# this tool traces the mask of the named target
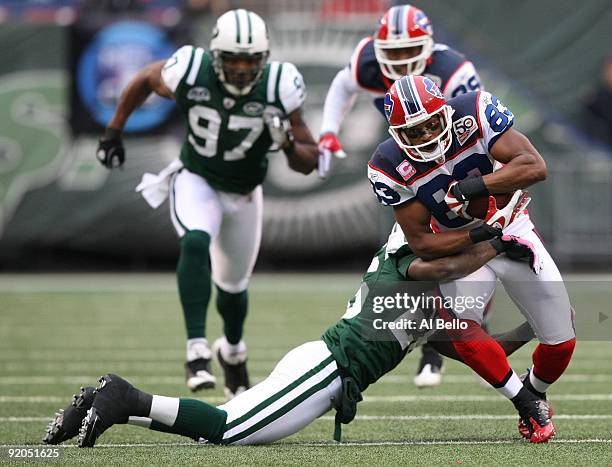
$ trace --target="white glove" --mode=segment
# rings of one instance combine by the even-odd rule
[[[263,114],[264,123],[267,125],[271,138],[276,150],[285,149],[293,144],[294,138],[291,129],[291,124],[288,118],[277,109],[266,109]]]

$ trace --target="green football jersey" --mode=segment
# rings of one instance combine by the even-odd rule
[[[289,63],[270,62],[266,64],[262,76],[247,96],[236,96],[227,92],[214,71],[212,54],[201,48],[186,46],[178,50],[166,63],[162,72],[162,77],[167,86],[174,92],[176,103],[187,123],[187,135],[182,147],[180,158],[185,168],[205,178],[212,188],[220,191],[243,194],[249,193],[264,180],[268,165],[267,154],[272,144],[269,132],[263,120],[263,110],[271,107],[287,115],[304,104],[305,90],[302,78],[295,66]]]
[[[325,331],[321,338],[326,344],[340,367],[350,376],[354,378],[362,391],[398,365],[407,353],[417,345],[423,343],[432,332],[430,328],[413,330],[399,329],[380,329],[384,322],[399,322],[406,319],[416,322],[427,321],[434,313],[424,314],[423,310],[408,313],[404,308],[388,309],[382,314],[378,297],[390,296],[403,289],[401,284],[411,280],[406,275],[409,266],[417,257],[409,248],[405,240],[401,244],[397,243],[398,238],[403,238],[396,226],[387,244],[378,251],[366,273],[363,275],[361,287],[349,302],[346,312],[342,319]],[[431,290],[431,283],[413,282],[410,290],[414,294],[416,285],[424,291]]]

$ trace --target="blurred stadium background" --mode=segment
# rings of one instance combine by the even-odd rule
[[[0,198],[0,271],[70,270],[130,270],[173,269],[177,254],[177,241],[165,206],[153,212],[133,190],[143,171],[157,171],[177,155],[184,129],[169,103],[151,99],[145,110],[131,120],[133,133],[126,140],[127,162],[123,171],[108,172],[95,161],[94,154],[98,136],[123,86],[138,68],[186,43],[207,44],[214,19],[224,10],[238,6],[256,10],[268,21],[272,40],[272,58],[295,62],[305,76],[308,92],[306,117],[314,133],[318,131],[324,97],[333,76],[346,63],[358,39],[373,32],[379,16],[393,0],[0,0]],[[555,258],[565,270],[572,268],[606,269],[612,259],[612,153],[611,106],[599,101],[605,115],[595,114],[589,101],[598,92],[610,102],[611,76],[604,85],[603,72],[606,62],[611,67],[612,6],[605,0],[576,3],[572,0],[520,1],[441,0],[434,2],[413,0],[432,20],[436,40],[464,52],[475,64],[487,89],[501,97],[517,116],[517,127],[530,136],[548,162],[549,179],[532,190],[534,200],[530,209]],[[365,164],[376,144],[386,136],[384,122],[364,95],[343,126],[341,137],[350,158],[336,165],[333,175],[325,181],[289,172],[283,156],[273,155],[265,190],[266,201],[263,243],[258,270],[360,269],[387,234],[392,214],[378,206],[365,177]]]

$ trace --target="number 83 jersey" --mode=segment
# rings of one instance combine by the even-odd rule
[[[514,122],[514,115],[498,98],[487,92],[479,91],[464,94],[448,100],[447,104],[454,110],[451,130],[452,142],[445,154],[444,163],[430,162],[418,162],[410,159],[391,137],[379,145],[368,164],[368,176],[375,194],[381,204],[388,206],[398,206],[415,198],[420,200],[429,210],[434,220],[433,224],[443,230],[459,228],[482,221],[467,220],[458,216],[450,210],[443,200],[451,182],[475,176],[489,174],[503,166],[490,155],[490,150],[500,136],[510,129]],[[517,234],[533,227],[527,215],[515,224],[511,233]]]
[[[268,62],[260,80],[246,96],[235,96],[226,91],[214,72],[212,54],[204,49],[184,45],[166,63],[162,71],[162,78],[167,87],[174,93],[176,103],[188,125],[186,139],[182,147],[180,158],[185,168],[205,178],[214,189],[227,192],[245,194],[250,192],[264,180],[267,169],[267,154],[272,142],[263,118],[265,108],[272,107],[287,115],[302,106],[306,95],[302,76],[292,63]]]

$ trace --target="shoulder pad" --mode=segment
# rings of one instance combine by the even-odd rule
[[[306,98],[306,89],[302,75],[294,64],[288,62],[284,62],[280,65],[280,76],[278,80],[278,97],[287,115],[291,113],[302,106]],[[268,82],[268,89],[276,84],[270,82],[272,77],[271,75]]]
[[[190,64],[192,55],[194,51],[194,47],[189,44],[178,49],[166,62],[161,72],[162,79],[167,87],[173,92],[175,92],[178,85],[185,75]]]
[[[361,40],[355,49],[351,58],[349,65],[353,79],[361,88],[375,92],[385,93],[392,83],[386,79],[382,73],[374,51],[374,43],[373,38],[369,37]]]
[[[406,162],[401,150],[390,137],[389,139],[379,145],[368,164],[368,175],[372,188],[380,203],[387,206],[393,206],[401,204],[413,198],[415,195],[407,185],[401,173]]]

